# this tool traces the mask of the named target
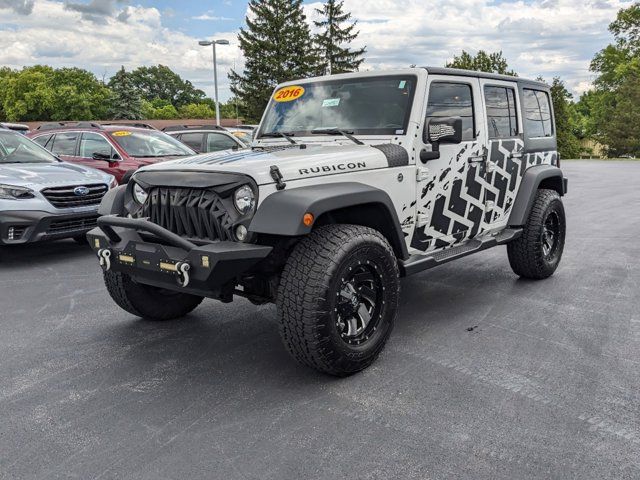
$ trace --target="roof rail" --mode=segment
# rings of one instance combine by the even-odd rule
[[[149,124],[145,123],[129,123],[111,122],[107,123],[105,122],[101,122],[102,127],[103,126],[109,126],[130,127],[148,129],[152,130],[156,130],[157,129],[153,126]]]
[[[167,126],[162,129],[163,132],[173,132],[187,130],[226,130],[223,127],[215,125],[175,125],[173,126]]]
[[[101,129],[103,128],[99,123],[84,121],[78,122],[53,122],[45,123],[37,127],[36,130],[41,131],[60,129],[88,128]]]

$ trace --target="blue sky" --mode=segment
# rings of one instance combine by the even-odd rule
[[[443,65],[463,49],[474,53],[479,49],[490,51],[502,50],[510,65],[523,77],[563,78],[574,93],[579,94],[589,89],[594,78],[588,67],[594,54],[612,40],[606,28],[619,10],[632,4],[630,0],[346,0],[345,7],[358,22],[360,35],[352,47],[367,46],[366,60],[361,69],[374,70],[421,65]],[[212,96],[213,92],[211,52],[196,45],[200,38],[227,38],[232,45],[219,48],[220,97],[223,101],[230,96],[227,75],[231,68],[242,69],[243,58],[237,42],[237,31],[244,23],[248,1],[239,0],[0,0],[0,37],[4,46],[0,51],[0,66],[19,68],[29,65],[75,66],[89,69],[100,78],[108,78],[122,65],[129,69],[142,65],[166,64]],[[308,18],[312,20],[322,0],[307,0],[304,5]]]

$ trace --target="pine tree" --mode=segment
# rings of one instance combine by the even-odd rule
[[[314,39],[320,60],[318,68],[318,74],[336,74],[357,71],[364,60],[363,56],[366,51],[366,47],[356,50],[350,50],[348,44],[357,38],[359,32],[354,32],[356,21],[344,27],[344,22],[349,22],[352,14],[343,12],[344,2],[340,0],[329,0],[319,9],[314,10],[323,17],[321,21],[314,21],[314,25],[322,31]]]
[[[249,14],[246,19],[247,28],[241,28],[238,38],[245,58],[244,72],[238,73],[232,70],[229,76],[233,93],[245,107],[246,121],[254,122],[259,121],[275,86],[279,83],[298,78],[304,78],[313,74],[318,61],[314,56],[311,33],[302,6],[302,0],[250,0],[249,5]]]
[[[108,112],[108,118],[115,120],[135,120],[142,119],[142,100],[140,95],[134,85],[131,78],[131,74],[127,72],[123,66],[110,80],[108,85],[111,91],[111,103]]]

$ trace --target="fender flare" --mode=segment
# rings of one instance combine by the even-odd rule
[[[248,230],[253,233],[295,237],[307,235],[312,231],[312,226],[303,225],[302,218],[307,213],[313,214],[316,220],[326,213],[350,207],[355,207],[367,204],[382,207],[387,214],[392,224],[387,234],[392,236],[389,241],[399,253],[401,258],[408,257],[408,253],[404,235],[394,206],[388,194],[380,189],[357,182],[343,182],[339,183],[324,184],[286,189],[267,196],[259,206]]]
[[[98,213],[100,216],[107,215],[111,215],[115,214],[120,215],[124,212],[125,196],[127,185],[121,185],[108,191],[104,196],[98,208]]]
[[[513,227],[525,225],[536,197],[537,190],[542,187],[552,189],[558,192],[563,197],[567,191],[567,181],[564,177],[560,168],[549,165],[538,165],[529,168],[525,172],[509,218],[509,226]]]

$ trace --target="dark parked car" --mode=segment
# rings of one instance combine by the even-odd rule
[[[173,159],[194,155],[196,152],[169,135],[142,124],[137,126],[125,125],[104,125],[88,122],[72,123],[51,123],[42,125],[27,136],[65,161],[76,163],[95,168],[114,175],[119,183],[126,183],[133,172],[142,166]]]
[[[200,125],[190,126],[180,125],[163,128],[163,131],[179,140],[194,150],[199,153],[206,153],[227,150],[237,150],[246,148],[250,145],[241,138],[228,131],[224,128],[212,125]]]

